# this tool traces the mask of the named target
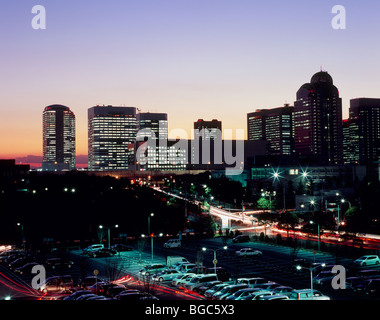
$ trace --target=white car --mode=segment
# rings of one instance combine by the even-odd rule
[[[177,286],[179,285],[181,281],[183,281],[191,276],[192,274],[188,273],[190,274],[181,274],[176,277],[172,280],[172,284],[173,286]]]
[[[187,277],[183,278],[177,282],[177,287],[180,287],[185,288],[185,285],[191,281],[194,277],[198,277],[199,276],[198,274],[190,273],[189,273]]]
[[[320,291],[316,290],[307,289],[303,289],[301,290],[294,290],[290,293],[289,298],[291,300],[330,300],[330,297],[323,295]]]
[[[262,254],[262,252],[258,250],[255,250],[251,248],[243,248],[235,252],[235,255],[238,256],[242,257],[251,256],[261,256]]]
[[[380,260],[378,256],[376,255],[365,255],[354,261],[354,264],[362,266],[373,265],[378,265],[380,264]]]
[[[172,280],[178,276],[183,274],[178,271],[179,270],[173,269],[167,269],[157,274],[152,276],[152,280],[161,282],[164,281]]]

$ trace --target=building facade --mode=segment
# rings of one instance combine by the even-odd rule
[[[350,100],[349,119],[343,122],[346,130],[344,135],[345,155],[345,162],[352,163],[368,164],[380,161],[380,99],[370,98],[359,98]]]
[[[339,95],[338,89],[334,86],[332,77],[327,72],[321,71],[312,76],[311,82],[303,85],[297,92],[297,99],[294,104],[294,120],[295,152],[301,156],[317,158],[319,163],[326,165],[337,165],[343,163],[343,144],[342,121],[342,101]]]
[[[293,119],[294,107],[290,106],[287,103],[284,107],[269,109],[261,109],[247,115],[248,141],[258,141],[263,140],[268,141],[268,155],[292,155],[294,152],[294,132]]]
[[[199,121],[194,122],[194,139],[197,139],[196,140],[200,138],[203,140],[218,140],[222,139],[222,122],[217,120],[218,119],[214,119],[210,121],[206,121],[202,119],[197,120]]]
[[[137,128],[136,121],[136,107],[95,106],[88,110],[88,171],[95,171],[122,170],[128,170],[132,150],[128,146],[135,141]]]
[[[42,171],[58,171],[75,170],[76,166],[75,126],[75,115],[68,107],[61,105],[52,105],[45,108],[43,112],[43,154]]]

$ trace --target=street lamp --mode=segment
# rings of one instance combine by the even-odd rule
[[[21,234],[22,246],[25,252],[25,248],[24,233],[24,228],[23,224],[19,222],[20,223],[16,223],[18,224],[16,225],[21,227]]]
[[[151,226],[151,217],[155,216],[154,215],[154,213],[150,213],[150,215],[148,217],[148,236],[152,237],[151,238],[151,261],[153,264],[153,235],[151,235],[151,230],[150,232]]]
[[[224,248],[218,249],[208,249],[205,247],[202,248],[202,252],[203,250],[204,252],[208,250],[210,250],[214,252],[214,258],[213,262],[214,266],[214,271],[217,276],[216,267],[218,260],[217,262],[217,258],[216,255],[217,251],[223,250],[227,250],[229,248],[226,246],[222,247]]]
[[[299,265],[297,265],[296,268],[298,270],[305,269],[310,271],[311,282],[311,286],[312,300],[314,299],[313,286],[313,268],[304,267]],[[326,265],[324,264],[320,265],[323,267]]]
[[[99,229],[107,229],[108,231],[108,249],[110,249],[110,230],[113,228],[117,228],[120,226],[117,224],[112,227],[104,227],[103,225],[99,225]]]
[[[320,252],[320,226],[319,222],[317,223],[318,229],[318,249]],[[314,224],[314,221],[310,221],[310,224]]]

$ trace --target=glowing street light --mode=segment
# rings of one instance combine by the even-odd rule
[[[213,262],[214,266],[214,272],[217,276],[216,267],[217,264],[218,260],[217,262],[217,257],[216,255],[217,251],[223,250],[227,250],[229,248],[226,246],[222,247],[224,248],[218,249],[208,249],[205,247],[202,248],[202,252],[203,250],[204,252],[208,250],[210,250],[214,252],[214,258]]]
[[[116,224],[112,227],[104,227],[103,225],[99,225],[99,229],[107,229],[108,231],[108,249],[110,249],[110,230],[113,228],[118,228],[119,226],[120,225]]]

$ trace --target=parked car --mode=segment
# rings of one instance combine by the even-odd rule
[[[218,284],[220,284],[223,282],[219,280],[215,280],[217,281],[212,281],[204,283],[201,286],[194,288],[194,291],[200,294],[204,295],[205,291]]]
[[[165,248],[170,248],[181,247],[181,240],[177,239],[171,239],[167,241],[163,246]]]
[[[4,251],[0,253],[0,263],[2,263],[6,262],[9,257],[12,256],[18,256],[20,257],[24,255],[24,252],[19,250],[7,250],[9,251]]]
[[[371,270],[361,270],[357,273],[357,277],[358,277],[364,280],[375,278],[379,278],[380,276],[380,270],[373,269]]]
[[[198,276],[191,279],[185,286],[185,288],[192,291],[196,288],[204,284],[205,283],[212,281],[217,281],[217,275],[215,274],[201,274],[203,275],[198,275]]]
[[[187,277],[183,278],[179,281],[177,283],[177,287],[181,288],[185,288],[186,284],[190,282],[193,278],[198,276],[200,275],[195,274],[191,274],[189,273]]]
[[[261,284],[267,283],[269,281],[264,278],[260,277],[254,277],[252,278],[238,278],[237,281],[238,284],[246,284],[249,286],[247,287],[253,288]]]
[[[86,254],[90,257],[96,258],[99,257],[109,257],[114,256],[117,252],[116,250],[105,248],[101,249],[100,249],[89,252]]]
[[[354,265],[363,266],[375,265],[379,265],[380,263],[380,258],[376,255],[366,255],[359,258],[354,261]]]
[[[254,292],[244,298],[243,300],[261,300],[264,298],[262,297],[271,296],[276,295],[271,291],[262,290],[260,291]]]
[[[153,265],[148,265],[144,267],[144,268],[139,271],[139,274],[142,276],[148,276],[159,273],[160,272],[167,268],[167,266],[162,264],[151,264]]]
[[[191,275],[189,274],[185,274],[181,273],[173,279],[171,283],[174,286],[178,286],[181,280],[182,281],[184,279],[189,277]]]
[[[244,284],[238,284],[234,285],[229,285],[224,288],[219,292],[213,295],[213,300],[223,300],[229,296],[230,295],[239,290],[244,288],[248,288],[248,285]]]
[[[28,263],[21,267],[15,269],[14,272],[17,274],[22,275],[27,274],[31,275],[31,272],[34,266],[39,265],[38,263],[34,262],[30,263]]]
[[[226,298],[225,300],[241,300],[255,292],[263,291],[261,289],[257,288],[245,288],[237,291],[231,295]]]
[[[221,283],[221,284],[214,285],[214,286],[207,290],[205,292],[204,296],[209,299],[212,299],[213,295],[220,291],[225,287],[229,285],[230,284],[225,283]]]
[[[275,282],[266,282],[268,283],[264,283],[256,285],[255,288],[259,288],[266,291],[271,291],[276,288],[280,286],[281,285]]]
[[[159,282],[172,280],[179,275],[183,275],[178,270],[174,269],[166,269],[152,276],[152,280],[154,281],[158,281]]]
[[[329,283],[331,283],[332,280],[336,275],[337,274],[330,271],[321,271],[317,276],[313,277],[313,283],[323,285]]]
[[[105,296],[106,297],[114,298],[115,297],[119,294],[125,291],[126,289],[126,287],[121,285],[114,285],[110,287],[109,287],[102,292]]]
[[[93,276],[88,276],[83,279],[79,280],[78,286],[83,289],[86,289],[93,285],[97,283],[104,282],[106,282],[100,278]]]
[[[88,299],[95,297],[100,297],[97,295],[92,293],[90,294],[86,294],[82,295],[75,299],[76,300],[82,301],[86,300],[90,300]]]
[[[259,298],[259,300],[290,300],[289,296],[285,295],[278,295],[274,294],[276,295],[265,295]]]
[[[115,250],[116,252],[120,252],[133,251],[133,248],[130,246],[129,246],[122,244],[116,244],[112,246],[111,245],[111,249]]]
[[[235,252],[235,255],[240,257],[255,256],[261,256],[262,254],[262,252],[258,250],[255,250],[251,248],[243,248]]]
[[[288,286],[280,286],[278,287],[277,287],[271,290],[272,291],[276,294],[279,295],[285,295],[289,296],[290,294],[294,289]]]
[[[180,272],[185,273],[191,273],[190,270],[197,266],[196,264],[192,263],[185,263],[183,264],[182,264],[179,270]]]
[[[237,236],[231,240],[233,241],[231,242],[235,243],[250,242],[250,237],[247,235],[239,235]]]
[[[204,266],[196,266],[194,267],[187,272],[199,274],[204,274],[208,273],[208,268]]]
[[[316,290],[306,289],[302,289],[300,290],[293,290],[289,297],[291,301],[292,300],[330,300],[330,297],[323,295],[320,291]]]
[[[73,261],[65,260],[61,258],[50,258],[52,259],[47,259],[45,263],[46,268],[53,269],[51,270],[57,269],[61,269],[66,268],[71,269],[74,264],[74,262]]]
[[[68,289],[73,287],[73,280],[72,276],[68,275],[64,275],[66,276],[58,276],[47,278],[43,283],[39,289],[39,291],[43,292],[44,293],[58,292],[63,290]]]
[[[101,249],[105,248],[104,247],[104,244],[94,244],[92,245],[91,245],[84,249],[82,251],[83,254],[87,254],[94,251]]]
[[[27,264],[28,263],[35,262],[35,258],[33,257],[19,257],[19,258],[9,264],[9,269],[11,270],[15,270],[15,269],[23,266]]]

